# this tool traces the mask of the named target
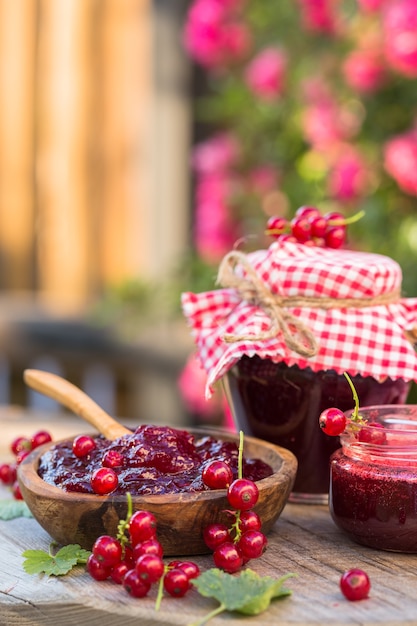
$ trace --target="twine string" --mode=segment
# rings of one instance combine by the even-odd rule
[[[390,304],[398,301],[400,297],[399,289],[394,291],[369,298],[342,298],[303,296],[281,296],[272,292],[253,267],[246,254],[234,249],[224,257],[220,265],[216,282],[223,287],[235,289],[243,300],[263,309],[270,319],[270,325],[268,329],[255,334],[239,334],[226,333],[223,340],[229,343],[241,341],[256,341],[269,339],[274,337],[281,332],[287,347],[301,355],[307,357],[314,356],[318,350],[317,340],[309,327],[301,320],[286,309],[293,307],[332,308],[358,308]],[[244,273],[240,274],[236,273],[235,269],[238,264],[243,268]]]

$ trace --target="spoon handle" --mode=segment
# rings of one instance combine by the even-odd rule
[[[23,374],[24,382],[33,389],[57,401],[68,408],[81,417],[93,426],[110,441],[132,432],[120,424],[101,408],[95,401],[79,388],[65,379],[59,376],[49,372],[33,369],[26,369]]]

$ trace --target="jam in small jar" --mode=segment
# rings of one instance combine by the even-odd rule
[[[372,425],[357,427],[341,435],[342,448],[333,454],[330,463],[331,475],[329,501],[330,511],[335,523],[355,542],[373,548],[397,552],[417,553],[417,405],[397,405],[360,408],[360,415]]]
[[[329,461],[331,454],[341,447],[339,439],[324,434],[318,426],[319,415],[327,407],[336,406],[345,412],[353,407],[352,393],[345,377],[332,370],[315,372],[308,368],[302,369],[295,365],[290,367],[283,363],[275,363],[257,356],[251,357],[243,356],[235,366],[228,372],[225,384],[226,393],[238,428],[249,434],[289,449],[298,458],[298,469],[292,494],[290,498],[291,502],[327,503],[329,487]],[[395,381],[388,379],[380,383],[373,378],[358,375],[351,377],[362,406],[378,403],[390,404],[405,403],[410,385],[399,379]]]

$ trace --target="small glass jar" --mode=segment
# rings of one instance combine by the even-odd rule
[[[351,409],[354,403],[351,390],[344,376],[332,370],[314,372],[309,368],[302,369],[295,365],[290,367],[283,363],[275,363],[257,356],[251,357],[244,356],[229,371],[224,380],[224,386],[237,428],[245,433],[265,440],[288,449],[294,453],[298,461],[298,469],[293,491],[289,499],[293,502],[303,502],[315,504],[327,504],[329,489],[329,461],[332,453],[340,447],[339,438],[327,436],[319,429],[318,421],[320,413],[333,405],[343,411]],[[381,383],[369,376],[363,377],[358,375],[352,377],[361,405],[405,403],[410,386],[402,380],[387,379]]]
[[[351,432],[341,436],[342,448],[332,455],[330,466],[331,474],[329,504],[332,517],[338,527],[357,543],[382,550],[417,553],[417,405],[396,405],[360,408],[360,414],[376,426],[357,427],[363,429],[360,435]]]

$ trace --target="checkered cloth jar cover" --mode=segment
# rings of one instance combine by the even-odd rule
[[[388,257],[370,253],[314,247],[296,243],[275,241],[268,249],[245,254],[232,251],[220,266],[218,279],[223,286],[215,290],[197,294],[189,292],[182,294],[182,308],[196,343],[198,355],[207,373],[206,395],[210,398],[215,383],[245,354],[317,371],[333,369],[340,374],[370,376],[379,381],[390,379],[417,380],[417,355],[413,345],[413,330],[417,328],[417,298],[401,298],[402,271],[398,264]]]

